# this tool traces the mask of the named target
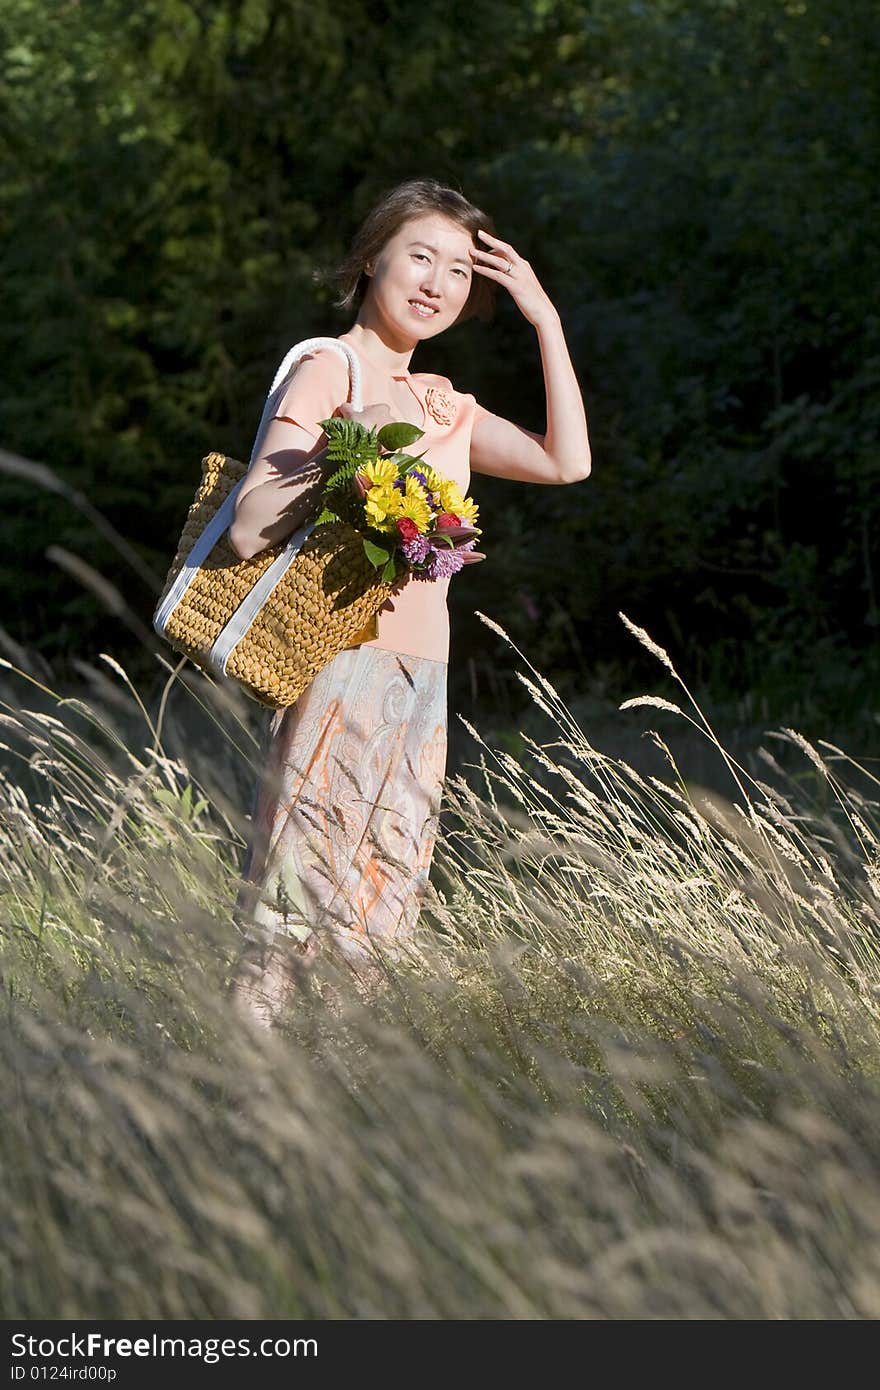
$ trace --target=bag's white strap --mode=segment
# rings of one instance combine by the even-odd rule
[[[220,632],[208,655],[208,665],[218,674],[225,674],[229,656],[237,644],[246,633],[306,540],[313,530],[315,523],[311,521],[293,533],[285,548],[255,584]]]
[[[212,669],[225,672],[229,655],[262,608],[313,528],[314,522],[293,533],[283,550],[257,583],[218,635],[207,659]],[[349,369],[351,403],[356,410],[362,409],[362,374],[359,360],[351,346],[329,337],[316,337],[302,341],[289,350],[278,368],[269,391],[254,441],[249,467],[257,455],[265,428],[274,415],[280,394],[301,358],[321,348],[331,348],[345,355]],[[243,482],[243,477],[231,491],[195,542],[168,593],[155,612],[153,626],[159,635],[164,635],[170,617],[213,547],[232,522],[236,499]]]
[[[230,492],[196,540],[166,596],[158,606],[154,616],[153,627],[162,636],[174,610],[192,582],[199,568],[213,547],[230,525],[233,517],[235,500],[241,486],[243,478]]]

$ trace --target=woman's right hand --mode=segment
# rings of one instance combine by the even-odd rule
[[[341,418],[354,420],[362,424],[368,429],[379,428],[391,422],[393,418],[391,412],[390,406],[385,403],[374,403],[366,406],[360,411],[355,410],[351,404],[347,402],[339,406],[334,413]]]

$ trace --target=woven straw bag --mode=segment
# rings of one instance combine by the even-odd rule
[[[217,678],[230,678],[258,702],[279,710],[292,705],[313,679],[341,650],[377,636],[377,614],[389,591],[365,556],[361,533],[344,522],[325,524],[315,530],[314,519],[296,530],[291,536],[248,559],[238,558],[227,537],[239,488],[250,467],[221,453],[211,453],[202,460],[202,479],[189,513],[152,622],[155,630],[177,651]],[[286,354],[272,383],[251,453],[252,463],[291,374],[304,356],[323,346],[343,352],[349,365],[351,405],[362,409],[361,367],[352,348],[336,339],[320,337],[301,341]]]

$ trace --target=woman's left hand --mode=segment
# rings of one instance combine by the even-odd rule
[[[529,322],[535,324],[549,315],[556,315],[556,309],[541,285],[529,262],[518,254],[511,245],[479,228],[478,234],[486,244],[488,249],[471,248],[473,270],[503,285],[508,289],[520,310]]]

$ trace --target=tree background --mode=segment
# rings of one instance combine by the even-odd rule
[[[324,277],[376,196],[404,178],[426,174],[451,183],[494,216],[499,233],[530,259],[560,311],[589,411],[595,472],[576,488],[538,488],[474,477],[490,560],[453,584],[452,696],[515,709],[515,685],[473,609],[497,619],[566,696],[621,693],[645,659],[616,617],[620,609],[651,632],[709,699],[758,698],[768,715],[878,730],[880,395],[877,198],[880,19],[875,0],[650,0],[527,0],[515,8],[495,0],[210,0],[100,0],[0,0],[0,253],[2,268],[0,447],[46,463],[111,521],[162,582],[199,475],[199,459],[212,448],[247,457],[269,379],[291,342],[347,328]],[[64,497],[0,474],[2,631],[71,675],[74,659],[108,649],[146,684],[164,679],[154,655],[45,551],[59,545],[103,573],[148,628],[157,593]],[[492,325],[467,324],[420,348],[414,369],[446,372],[460,389],[529,428],[543,429],[543,386],[534,332],[503,294]]]

